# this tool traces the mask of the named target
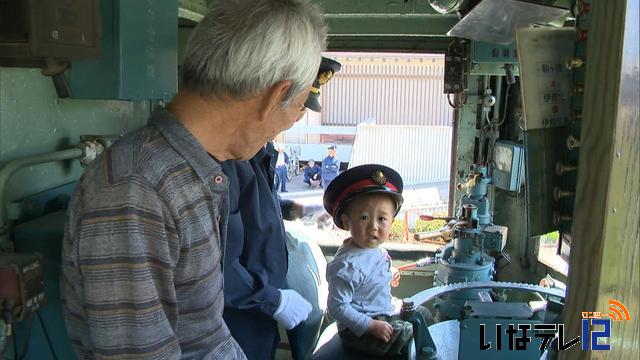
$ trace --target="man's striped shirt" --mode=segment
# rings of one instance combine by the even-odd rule
[[[94,162],[81,177],[69,209],[64,238],[61,289],[66,323],[70,338],[80,358],[133,358],[156,359],[195,358],[202,359],[245,359],[244,354],[231,335],[222,317],[224,303],[222,267],[228,210],[228,182],[220,166],[170,112],[162,110],[153,114],[147,126],[120,139]]]

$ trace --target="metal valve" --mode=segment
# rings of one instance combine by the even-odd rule
[[[488,88],[487,88],[482,98],[483,111],[487,112],[490,111],[491,107],[495,105],[496,100],[494,96],[492,94],[492,89]]]
[[[457,218],[453,217],[440,217],[429,214],[422,214],[418,216],[421,220],[426,221],[443,220],[448,222]]]
[[[480,174],[472,174],[466,181],[457,184],[457,189],[461,191],[466,190],[467,188],[475,186],[478,178],[480,177]]]

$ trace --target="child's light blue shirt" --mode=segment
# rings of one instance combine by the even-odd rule
[[[328,264],[327,273],[327,278],[329,285],[328,310],[330,315],[337,321],[339,330],[348,328],[358,336],[362,336],[368,328],[373,316],[382,315],[391,316],[397,313],[392,298],[390,285],[392,274],[390,270],[391,262],[387,252],[380,247],[376,248],[363,249],[355,246],[346,241],[338,250],[333,260]]]

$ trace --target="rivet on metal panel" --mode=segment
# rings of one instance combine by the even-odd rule
[[[564,164],[561,162],[557,162],[556,165],[556,174],[559,176],[561,176],[568,172],[574,171],[578,169],[577,168],[575,165],[570,165]]]
[[[579,147],[580,147],[580,140],[571,135],[569,135],[566,140],[566,145],[568,149],[569,150],[573,150]]]
[[[562,222],[567,222],[572,221],[572,217],[570,215],[562,214],[557,210],[555,210],[553,214],[553,223],[554,225],[558,225]]]
[[[565,63],[566,68],[570,70],[574,68],[576,68],[581,67],[585,65],[584,60],[580,58],[568,58]]]
[[[563,190],[557,187],[554,187],[553,192],[553,196],[555,201],[558,201],[562,198],[572,196],[575,194],[574,192],[570,191]]]

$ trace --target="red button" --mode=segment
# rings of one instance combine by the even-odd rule
[[[214,182],[217,184],[221,184],[223,181],[223,180],[222,176],[217,176],[214,178]]]

